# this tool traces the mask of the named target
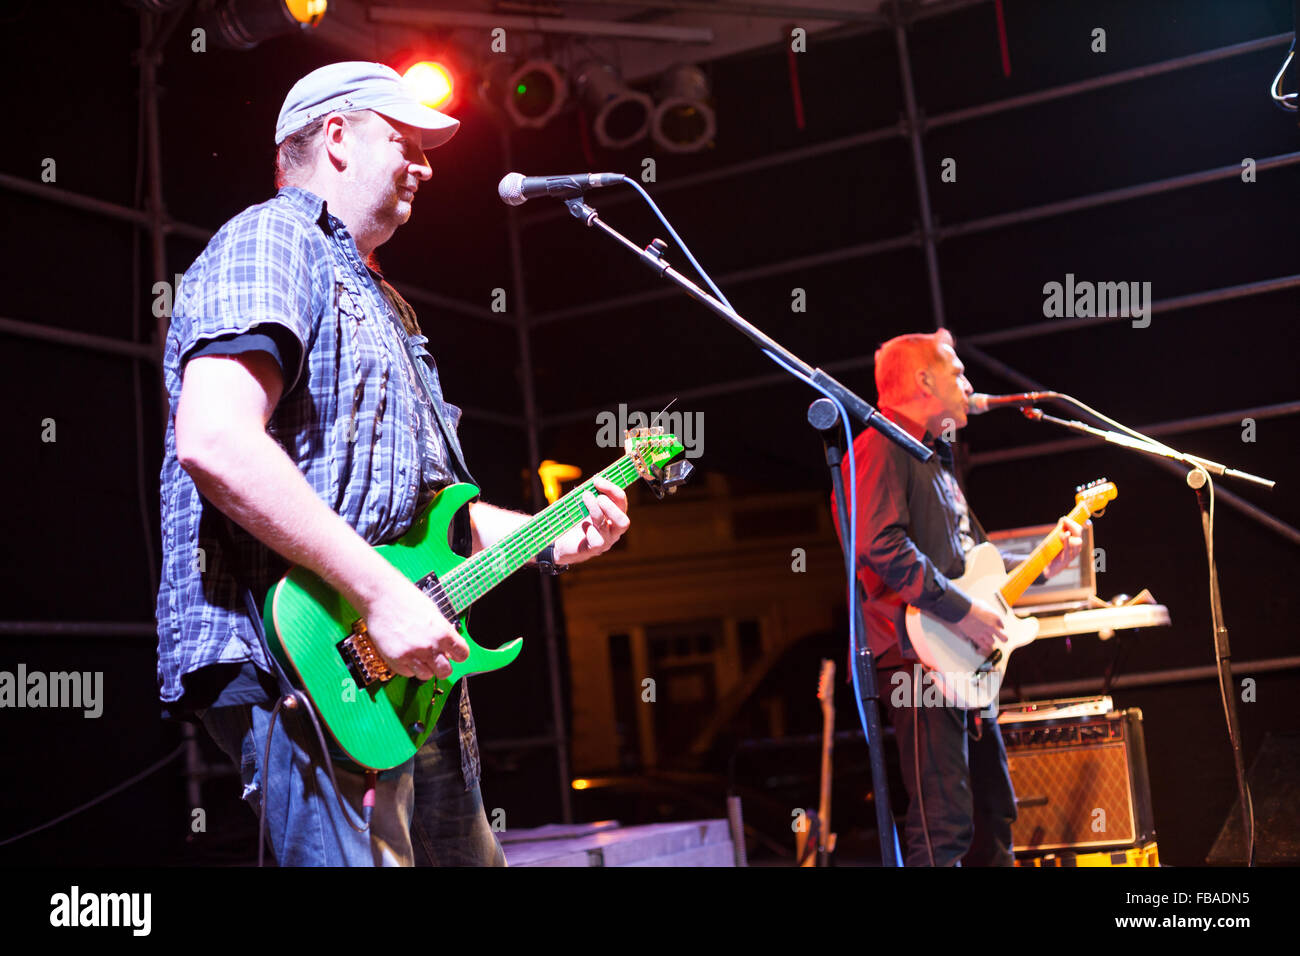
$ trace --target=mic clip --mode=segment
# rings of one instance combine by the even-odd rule
[[[593,208],[586,204],[582,196],[577,196],[564,200],[566,206],[571,214],[576,218],[584,221],[587,226],[591,226],[593,220],[597,214]]]

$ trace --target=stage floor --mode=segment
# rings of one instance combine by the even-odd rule
[[[620,867],[643,866],[732,867],[737,864],[727,820],[717,819],[623,827],[614,821],[570,825],[556,824],[525,830],[508,830],[498,834],[509,866],[611,866]]]

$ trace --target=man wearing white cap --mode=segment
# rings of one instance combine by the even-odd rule
[[[418,510],[449,482],[470,480],[456,432],[460,411],[442,397],[439,375],[409,305],[370,266],[372,254],[410,216],[416,191],[432,174],[423,152],[448,142],[460,122],[419,103],[394,70],[380,64],[347,61],[315,70],[290,89],[276,127],[278,195],[227,222],[183,277],[166,345],[165,372],[170,404],[162,478],[164,572],[158,597],[159,685],[165,713],[198,718],[241,769],[246,800],[264,814],[279,865],[380,865],[498,863],[504,859],[482,809],[472,717],[463,680],[453,689],[438,730],[415,759],[380,775],[369,795],[364,777],[337,763],[332,778],[307,714],[283,710],[265,753],[277,685],[255,614],[270,586],[293,564],[315,571],[361,612],[376,646],[395,673],[424,680],[450,674],[450,660],[465,660],[468,647],[432,601],[370,547],[402,536]],[[589,518],[537,558],[540,567],[554,569],[607,551],[629,526],[622,489],[600,480],[600,497],[588,496]],[[456,535],[461,551],[489,546],[528,518],[475,501]],[[375,802],[369,829],[361,826],[365,801]]]

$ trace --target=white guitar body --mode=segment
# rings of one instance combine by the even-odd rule
[[[1021,618],[1015,615],[1000,592],[1009,578],[1001,556],[995,545],[985,542],[972,549],[967,556],[965,574],[952,583],[973,599],[981,599],[1000,613],[1004,630],[1010,636],[1006,642],[995,642],[994,661],[990,661],[952,625],[909,606],[906,612],[906,631],[917,655],[928,670],[925,678],[941,688],[945,702],[950,706],[968,709],[982,709],[997,699],[1011,652],[1030,643],[1038,636],[1038,621],[1034,618]],[[921,700],[921,688],[913,690],[917,700]]]

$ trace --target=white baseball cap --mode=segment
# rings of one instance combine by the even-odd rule
[[[286,97],[278,118],[275,136],[277,146],[292,134],[331,113],[361,110],[371,110],[391,119],[423,130],[422,147],[427,150],[443,145],[455,134],[460,124],[458,120],[421,103],[416,93],[394,69],[383,64],[363,61],[348,61],[326,65],[306,75],[293,86]]]

